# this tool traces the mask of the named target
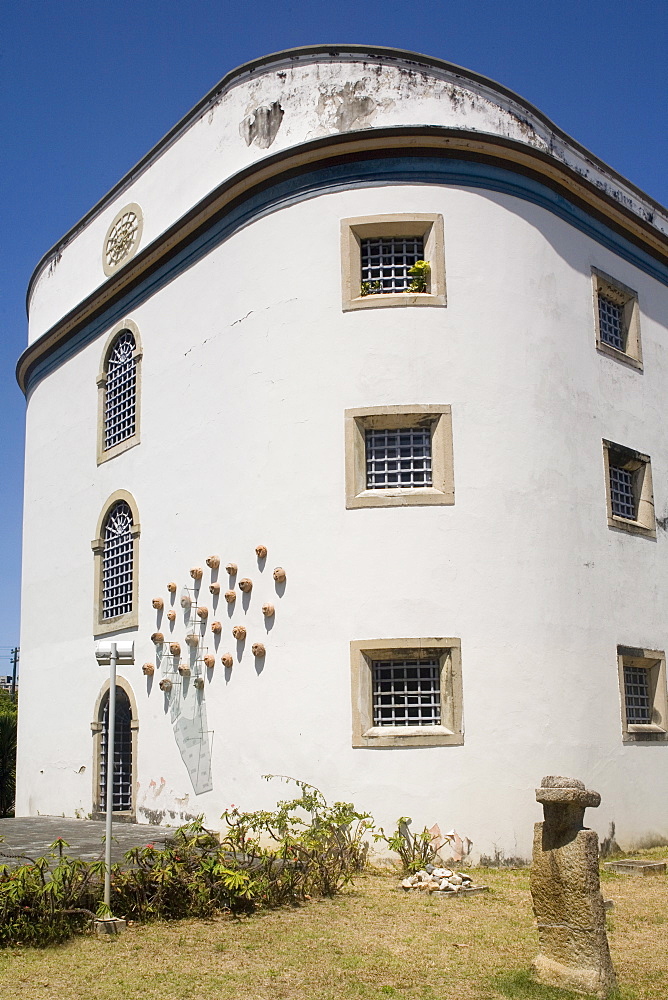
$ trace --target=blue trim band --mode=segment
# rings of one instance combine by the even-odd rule
[[[668,267],[548,186],[533,178],[489,163],[434,155],[372,157],[339,163],[286,178],[252,195],[241,204],[235,206],[166,263],[32,368],[26,378],[26,393],[30,392],[42,379],[136,308],[244,226],[275,211],[319,195],[354,188],[400,184],[430,184],[484,189],[513,196],[545,209],[668,287]]]

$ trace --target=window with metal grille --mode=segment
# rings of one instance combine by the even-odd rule
[[[405,292],[413,279],[407,272],[419,260],[424,259],[424,239],[421,235],[412,237],[396,237],[362,238],[361,243],[361,279],[367,294]]]
[[[422,427],[409,427],[390,429],[366,429],[365,434],[366,474],[366,488],[380,490],[400,487],[411,488],[432,486],[432,464],[431,429]]]
[[[112,805],[112,812],[130,812],[132,808],[132,732],[131,728],[132,714],[129,698],[124,690],[117,686],[116,691]],[[106,813],[107,776],[109,757],[109,693],[104,696],[102,707],[102,725],[99,763],[99,794],[100,810]]]
[[[128,330],[123,330],[116,340],[110,353],[107,365],[105,395],[104,432],[104,449],[107,450],[134,435],[136,430],[136,405],[137,375],[135,353],[136,345],[134,335]]]
[[[652,700],[650,691],[648,669],[624,664],[624,692],[627,724],[649,724],[652,720]]]
[[[373,704],[373,725],[378,726],[422,726],[441,725],[440,667],[438,659],[407,659],[403,660],[381,660],[372,662]]]
[[[637,516],[637,507],[634,489],[634,473],[614,464],[611,456],[609,469],[610,475],[610,491],[612,514],[631,520],[635,520]]]
[[[601,341],[621,351],[625,350],[626,333],[624,323],[624,311],[623,307],[606,296],[599,292],[598,297],[599,328]]]
[[[133,545],[132,530],[133,522],[131,509],[125,501],[119,501],[113,506],[106,519],[104,529],[104,548],[102,560],[102,619],[108,619],[132,612],[133,582]]]

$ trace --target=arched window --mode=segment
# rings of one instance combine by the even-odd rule
[[[124,615],[132,611],[133,603],[133,546],[132,531],[133,521],[131,509],[125,501],[119,501],[112,507],[107,516],[104,528],[104,549],[102,563],[102,616],[104,620]]]
[[[134,818],[135,806],[136,767],[138,724],[136,704],[131,686],[123,677],[118,676],[116,685],[113,768],[112,812],[124,814],[127,818]],[[107,805],[107,779],[110,762],[109,745],[109,681],[103,685],[97,700],[91,727],[93,737],[93,815],[105,814]]]
[[[95,558],[95,592],[94,629],[97,636],[113,631],[138,626],[138,545],[140,530],[137,505],[131,494],[123,490],[118,490],[110,497],[103,509],[97,525],[97,537],[91,542]]]
[[[135,352],[136,348],[135,338],[130,330],[125,329],[117,336],[108,359],[105,399],[104,430],[104,447],[105,451],[134,435],[136,428],[136,400],[137,378]]]
[[[102,463],[139,443],[141,364],[141,345],[138,327],[131,320],[126,319],[111,331],[103,351],[101,368],[97,378],[99,398],[98,411],[98,464]]]
[[[132,812],[133,773],[132,734],[132,713],[129,699],[123,688],[116,686],[113,790],[112,805],[112,812]],[[106,812],[107,777],[109,764],[109,692],[103,698],[100,722],[102,726],[100,744],[98,775],[100,812]]]

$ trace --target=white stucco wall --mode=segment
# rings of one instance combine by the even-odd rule
[[[306,51],[300,55],[279,54],[268,64],[241,71],[221,89],[215,89],[202,109],[184,119],[181,131],[142,168],[131,171],[122,190],[111,198],[103,199],[92,218],[77,228],[72,237],[42,264],[30,296],[30,342],[38,338],[73,307],[105,282],[100,256],[105,234],[116,213],[129,203],[139,203],[145,215],[141,249],[145,248],[225,179],[261,159],[313,139],[343,132],[406,125],[436,125],[513,139],[553,156],[645,219],[649,219],[659,232],[668,235],[668,216],[611,171],[594,162],[591,156],[568,140],[520,98],[501,93],[497,85],[454,67],[449,69],[421,64],[417,58],[338,53],[336,57]],[[279,102],[285,114],[271,145],[263,149],[253,140],[249,146],[240,132],[240,124],[257,109]]]
[[[532,822],[541,816],[532,791],[545,773],[573,774],[602,793],[603,803],[587,820],[604,835],[612,819],[623,843],[653,832],[668,834],[666,745],[622,746],[616,644],[666,649],[665,605],[668,586],[665,531],[654,542],[607,528],[602,437],[650,454],[658,517],[668,514],[668,452],[662,427],[668,377],[664,330],[668,290],[541,208],[504,195],[464,189],[400,185],[323,195],[275,213],[246,227],[129,315],[140,331],[144,350],[141,445],[97,468],[96,459],[97,374],[106,333],[48,376],[32,393],[28,413],[18,814],[90,812],[92,790],[90,721],[106,672],[95,663],[92,633],[93,563],[90,545],[104,500],[119,487],[133,493],[140,511],[140,618],[135,665],[120,670],[133,688],[139,712],[138,817],[174,823],[183,815],[203,813],[213,826],[226,804],[259,807],[281,794],[259,778],[264,773],[290,774],[318,785],[329,798],[352,800],[387,828],[400,814],[472,837],[477,851],[529,855]],[[231,619],[221,598],[216,616],[225,626],[218,653],[235,648],[230,627],[243,620],[249,632],[244,655],[227,679],[219,662],[204,689],[213,750],[214,791],[195,797],[172,734],[163,694],[141,674],[141,663],[154,657],[152,599],[213,552],[255,581],[247,613],[238,599]],[[461,638],[466,742],[461,747],[352,750],[349,643],[352,639],[437,636]],[[346,407],[443,402],[452,405],[456,501],[452,507],[345,510],[343,412]],[[448,307],[341,312],[339,219],[395,212],[443,213]],[[595,351],[591,265],[638,290],[645,372],[630,369]],[[107,214],[76,242],[91,262],[76,282],[64,255],[57,272],[62,291],[35,307],[37,332],[94,283]],[[147,219],[157,219],[148,195],[180,212],[191,200],[171,162],[172,188],[159,175],[173,149],[141,180]],[[285,594],[277,597],[270,571],[279,564],[288,572]],[[256,670],[249,646],[258,639],[268,646],[263,670]],[[243,146],[226,160],[225,171],[260,152]],[[267,634],[260,607],[269,598],[276,606],[275,623]],[[212,159],[202,151],[202,185],[214,184]],[[268,546],[267,566],[260,574],[254,552],[258,542]],[[258,82],[252,101],[270,99]],[[242,106],[225,127],[235,130]]]

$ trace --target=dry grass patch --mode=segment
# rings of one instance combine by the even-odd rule
[[[314,901],[302,907],[261,912],[251,917],[134,925],[115,943],[86,936],[49,950],[21,949],[0,953],[0,998],[28,1000],[140,1000],[335,1000],[443,1000],[568,1000],[576,995],[534,986],[526,972],[537,949],[526,870],[477,870],[476,882],[490,885],[492,892],[465,898],[440,898],[397,891],[398,875],[378,872],[359,877],[355,887],[332,899]],[[610,933],[611,948],[625,1000],[661,1000],[668,995],[668,912],[665,877],[604,875],[604,895],[615,900]]]

